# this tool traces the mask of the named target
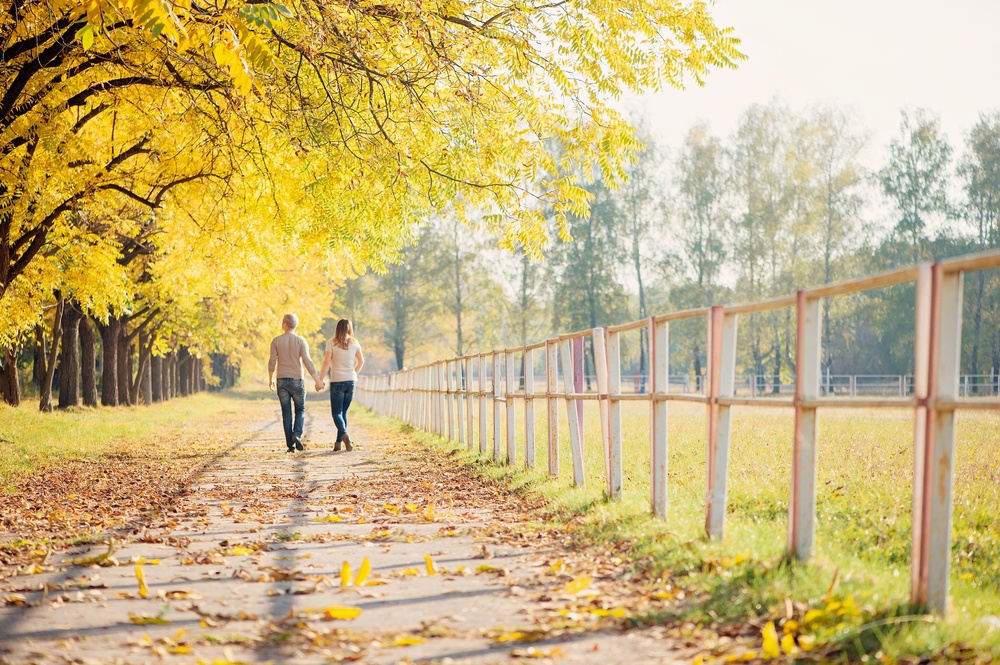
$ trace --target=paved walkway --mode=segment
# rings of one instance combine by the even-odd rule
[[[664,627],[624,631],[621,616],[656,601],[636,599],[634,591],[617,578],[628,565],[610,556],[590,562],[584,576],[581,552],[563,551],[565,536],[529,519],[508,491],[472,476],[442,454],[428,450],[397,429],[370,424],[353,427],[358,448],[350,453],[331,451],[335,431],[319,401],[308,409],[306,452],[285,454],[280,424],[257,407],[240,442],[214,464],[180,502],[181,510],[158,519],[122,541],[100,566],[86,560],[108,552],[107,544],[80,548],[48,561],[54,571],[10,577],[0,587],[0,663],[108,662],[286,662],[290,663],[505,662],[533,658],[585,663],[691,662],[695,651]],[[371,565],[365,585],[352,585],[366,560]],[[134,562],[139,560],[147,590],[143,599]],[[352,571],[342,577],[345,561]]]

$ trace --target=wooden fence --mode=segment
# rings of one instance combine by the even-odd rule
[[[517,465],[517,401],[523,402],[524,464],[535,466],[535,402],[543,399],[548,413],[547,440],[550,475],[559,476],[558,401],[564,401],[568,419],[574,485],[584,485],[582,400],[597,400],[600,409],[606,491],[611,500],[619,500],[622,492],[622,401],[642,401],[650,404],[651,508],[656,517],[667,517],[668,402],[683,401],[704,404],[707,412],[707,490],[705,528],[708,537],[719,540],[723,534],[726,509],[732,407],[784,406],[795,410],[795,422],[787,539],[788,555],[805,560],[812,554],[816,524],[817,409],[825,407],[908,409],[914,412],[914,474],[912,508],[911,601],[940,613],[946,609],[950,562],[956,409],[1000,409],[1000,397],[960,398],[959,383],[964,272],[1000,268],[1000,251],[913,266],[847,282],[798,291],[795,295],[749,304],[709,307],[665,314],[629,323],[566,334],[531,345],[453,358],[358,381],[359,398],[365,407],[475,448],[474,413],[478,406],[478,444],[480,452]],[[821,395],[822,309],[824,299],[916,281],[915,322],[915,361],[912,390],[906,397],[834,397]],[[797,312],[794,397],[736,396],[735,391],[738,320],[743,315],[792,307]],[[707,321],[707,382],[702,393],[679,393],[669,390],[670,324],[699,317]],[[649,391],[645,393],[622,392],[621,334],[645,328],[650,342]],[[596,376],[596,392],[583,391],[583,340],[590,337]],[[535,354],[544,355],[545,386],[535,386]],[[488,431],[488,404],[493,403],[492,432]],[[506,441],[502,441],[502,419],[506,419]],[[528,368],[517,381],[519,367]]]

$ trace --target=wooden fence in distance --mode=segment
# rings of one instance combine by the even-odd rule
[[[606,490],[612,500],[620,499],[622,488],[621,402],[635,400],[650,403],[651,509],[660,519],[667,516],[668,402],[683,401],[703,404],[707,412],[707,491],[705,529],[709,538],[721,539],[725,522],[732,407],[784,406],[795,410],[795,422],[787,540],[788,554],[806,560],[813,552],[816,519],[817,409],[826,407],[908,409],[914,412],[914,474],[912,508],[911,602],[943,614],[947,604],[951,543],[956,409],[1000,409],[1000,397],[961,398],[959,386],[964,272],[1000,268],[1000,251],[922,264],[847,282],[798,291],[795,295],[749,304],[718,306],[675,312],[620,325],[565,334],[536,344],[448,359],[380,376],[359,378],[359,399],[365,407],[475,448],[474,413],[478,406],[479,452],[517,465],[517,401],[523,402],[524,464],[535,466],[535,401],[544,400],[548,414],[547,440],[550,475],[559,475],[557,402],[564,401],[568,419],[574,485],[583,485],[582,400],[599,401]],[[825,299],[915,281],[915,364],[912,389],[903,397],[834,397],[821,395],[822,307]],[[737,396],[735,392],[738,322],[739,316],[791,307],[796,310],[796,352],[794,397]],[[669,390],[669,340],[671,323],[698,318],[706,319],[708,359],[706,389],[696,394]],[[621,334],[646,328],[650,344],[648,393],[622,392]],[[583,391],[583,340],[590,337],[596,373],[596,393]],[[545,385],[535,386],[535,354],[544,354]],[[488,431],[488,406],[493,403],[493,432]],[[503,417],[506,421],[506,441],[501,440]],[[529,368],[517,381],[519,367]]]

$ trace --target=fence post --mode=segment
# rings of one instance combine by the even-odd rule
[[[534,392],[534,366],[533,349],[524,349],[523,364],[525,395],[525,412],[524,416],[525,430],[525,460],[527,469],[534,468],[535,462],[534,430],[535,426]]]
[[[558,341],[548,340],[545,347],[546,361],[546,391],[547,427],[548,471],[550,476],[558,477],[559,471],[558,405],[557,395],[558,385]]]
[[[564,339],[561,344],[566,409],[568,418],[570,437],[570,444],[573,461],[573,478],[574,486],[585,487],[585,482],[581,431],[576,406],[580,401],[571,397],[575,388],[575,368],[573,354],[573,339]]]
[[[446,419],[450,414],[450,408],[448,391],[447,372],[447,362],[443,361],[436,364],[436,373],[438,377],[438,393],[437,395],[439,436],[451,438],[450,426],[446,423]]]
[[[467,432],[466,441],[469,452],[474,449],[474,420],[473,422],[474,410],[472,392],[472,369],[473,363],[472,358],[466,357],[463,361],[465,373],[464,380],[464,389],[466,416],[466,426]]]
[[[915,491],[919,487],[920,509],[913,522],[920,521],[920,543],[913,559],[918,579],[916,603],[941,614],[946,611],[950,562],[954,468],[955,413],[953,408],[939,406],[939,401],[952,401],[958,397],[958,379],[961,344],[963,277],[962,273],[945,273],[940,263],[934,263],[931,278],[927,413],[921,474],[914,482]]]
[[[801,401],[819,398],[822,342],[821,300],[817,298],[807,298],[804,291],[797,292],[797,319],[795,383],[795,429],[793,449],[793,462],[789,511],[789,527],[787,551],[799,559],[808,559],[812,553],[815,532],[817,457],[817,431],[816,408],[802,406]]]
[[[657,398],[669,392],[669,322],[658,323],[651,317],[649,321],[650,356],[652,392],[651,399],[650,441],[651,449],[651,507],[654,515],[662,519],[666,519],[668,500],[668,405],[666,400]]]
[[[737,315],[727,314],[722,306],[712,306],[709,315],[709,365],[707,393],[709,398],[708,449],[708,492],[706,516],[706,534],[713,539],[722,539],[726,508],[731,415],[731,407],[720,405],[718,401],[719,397],[731,397],[734,385],[735,369]]]
[[[505,354],[505,407],[507,427],[506,438],[506,463],[512,466],[516,464],[516,429],[514,400],[510,395],[516,391],[514,356],[513,351],[507,350]]]
[[[573,383],[572,384],[573,392],[578,393],[584,393],[585,373],[584,341],[583,337],[577,337],[572,340]],[[575,400],[576,407],[575,412],[577,419],[579,436],[582,443],[584,438],[584,420],[583,416],[584,404],[582,400]]]
[[[502,370],[503,352],[494,351],[492,356],[493,358],[493,373],[492,377],[493,399],[493,427],[492,452],[494,460],[500,460],[501,428],[501,398]]]
[[[927,445],[928,398],[930,393],[931,330],[933,277],[931,265],[926,263],[918,266],[915,303],[914,374],[914,396],[916,400],[914,436],[914,464],[912,510],[911,583],[910,599],[913,604],[921,604],[924,595],[925,581],[922,562],[925,556],[923,542],[925,504],[924,503],[925,489],[924,485]]]
[[[621,371],[620,332],[611,332],[608,338],[607,351],[607,384],[608,396],[605,400],[608,409],[609,459],[609,467],[608,488],[610,499],[616,501],[621,500],[623,486],[622,469],[622,440],[621,417],[621,401],[617,398],[621,397]],[[597,338],[595,329],[595,359],[597,355]]]
[[[600,433],[604,465],[605,490],[610,498],[612,477],[611,468],[611,452],[608,399],[608,359],[605,341],[605,333],[603,328],[594,328],[591,332],[591,336],[597,387],[598,406],[601,429]]]
[[[428,366],[428,377],[429,388],[431,392],[428,394],[429,398],[430,416],[430,431],[436,434],[440,434],[439,413],[439,397],[438,393],[439,373],[437,363]]]
[[[487,365],[486,354],[479,354],[479,368],[478,385],[479,393],[478,397],[479,413],[479,450],[481,454],[485,454],[488,450],[487,439],[487,398],[486,387]]]
[[[454,374],[454,386],[453,401],[455,406],[456,430],[457,440],[459,444],[465,443],[465,437],[463,411],[463,379],[462,375],[464,363],[462,358],[460,358],[453,362]]]
[[[446,404],[447,428],[447,435],[450,442],[456,440],[454,425],[454,408],[453,399],[454,393],[452,373],[452,361],[444,361],[441,365],[443,376],[442,388],[444,389],[443,397]]]

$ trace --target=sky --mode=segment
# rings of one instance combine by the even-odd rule
[[[713,132],[725,137],[735,128],[740,112],[753,103],[766,103],[777,97],[797,111],[816,104],[835,104],[852,112],[861,127],[867,129],[871,145],[861,159],[870,167],[877,168],[885,158],[889,141],[898,134],[901,109],[925,108],[938,114],[956,154],[961,154],[965,136],[982,111],[1000,110],[1000,0],[717,0],[710,10],[719,26],[733,26],[748,58],[737,70],[713,71],[703,89],[694,84],[685,91],[672,90],[623,100],[626,108],[643,114],[655,134],[668,146],[679,146],[690,125],[707,120]]]

